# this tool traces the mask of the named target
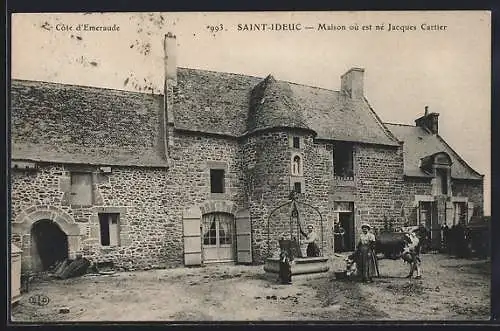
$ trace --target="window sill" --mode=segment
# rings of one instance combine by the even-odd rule
[[[101,246],[101,250],[111,250],[121,247],[118,245],[112,245],[108,246]]]
[[[90,208],[94,206],[91,204],[70,204],[70,207],[73,208],[77,209],[82,208]]]
[[[336,186],[355,186],[355,184],[354,177],[348,177],[334,176],[334,182]]]

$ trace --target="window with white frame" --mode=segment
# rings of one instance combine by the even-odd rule
[[[120,236],[119,213],[99,213],[100,232],[101,242],[101,246],[120,246]]]

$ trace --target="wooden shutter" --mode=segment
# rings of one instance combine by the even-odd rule
[[[87,206],[92,205],[92,173],[71,173],[71,187],[72,203],[76,205],[82,205]]]
[[[236,227],[236,236],[237,258],[237,263],[252,263],[252,255],[251,232],[251,221],[248,210],[244,210],[236,215],[235,219]]]
[[[118,214],[111,214],[109,217],[109,236],[110,246],[119,246],[119,229]]]
[[[201,239],[200,219],[199,215],[185,215],[183,219],[184,255],[184,260],[185,266],[201,265],[201,258],[202,254]]]

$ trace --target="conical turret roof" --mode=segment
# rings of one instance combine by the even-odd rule
[[[252,132],[265,129],[282,127],[295,128],[310,129],[306,122],[301,108],[295,99],[289,83],[281,81],[277,81],[272,75],[268,75],[265,79],[255,86],[251,92],[249,115],[247,123],[247,131]]]

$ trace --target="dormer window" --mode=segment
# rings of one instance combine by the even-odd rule
[[[436,178],[438,182],[438,193],[442,195],[448,195],[448,169],[438,168],[436,170]]]
[[[451,166],[452,164],[451,159],[447,153],[443,152],[439,152],[425,157],[420,160],[420,167],[424,173],[428,174],[435,177],[435,183],[433,189],[434,195],[443,195],[450,196],[451,180]]]

